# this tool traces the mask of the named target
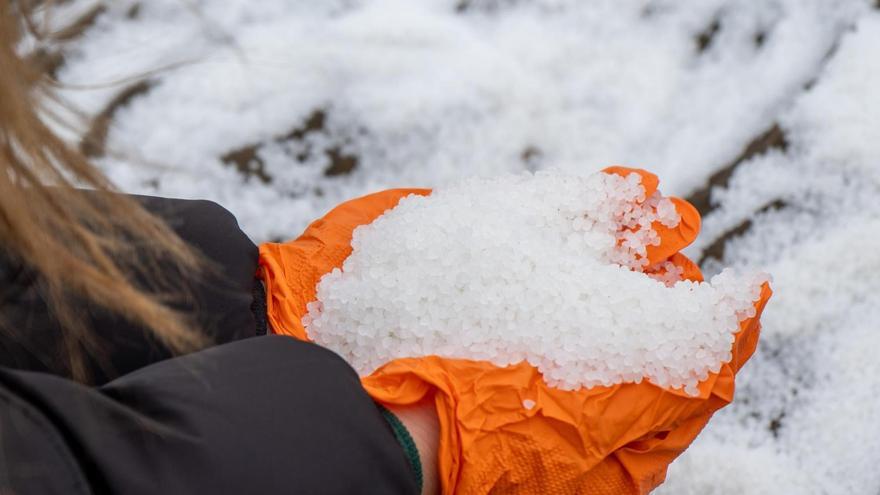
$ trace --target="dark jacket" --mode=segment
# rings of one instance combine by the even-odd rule
[[[244,340],[151,365],[95,389],[44,373],[0,370],[0,493],[77,495],[90,493],[147,494],[416,494],[416,484],[402,449],[352,369],[337,355],[321,347],[277,335]]]
[[[52,357],[60,348],[58,325],[48,313],[31,276],[8,261],[0,266],[0,277],[6,276],[0,312],[21,331],[0,337],[0,493],[31,494],[240,494],[244,493],[351,494],[416,494],[416,483],[403,451],[374,403],[362,389],[357,375],[338,355],[317,346],[281,336],[260,336],[265,315],[260,306],[261,287],[253,279],[258,250],[238,228],[233,216],[215,204],[141,198],[149,208],[165,217],[180,235],[219,266],[223,278],[197,282],[193,300],[177,301],[178,307],[192,311],[205,330],[221,345],[186,356],[171,358],[170,353],[141,330],[101,313],[89,314],[88,326],[106,342],[113,367],[110,371],[97,358],[91,362],[95,387],[74,383]]]

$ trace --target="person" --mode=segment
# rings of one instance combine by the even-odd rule
[[[313,344],[267,333],[263,286],[255,277],[258,249],[239,228],[233,216],[215,203],[119,195],[97,168],[51,131],[44,118],[52,115],[43,103],[51,98],[40,72],[16,53],[24,18],[28,2],[1,2],[0,11],[0,311],[0,492],[21,494],[168,493],[218,493],[419,494],[418,479],[403,444],[415,440],[423,460],[430,454],[433,420],[430,407],[397,408],[398,415],[378,406],[365,392],[353,370],[338,356]],[[431,469],[425,469],[422,493],[432,493]]]

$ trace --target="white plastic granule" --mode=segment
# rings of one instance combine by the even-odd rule
[[[409,196],[373,222],[353,231],[352,253],[340,268],[324,276],[317,287],[317,296],[303,320],[310,339],[339,353],[363,376],[395,358],[432,355],[489,361],[501,367],[526,360],[540,370],[548,384],[564,389],[649,380],[661,386],[697,393],[696,384],[731,359],[731,346],[740,321],[754,315],[753,303],[759,296],[763,275],[738,276],[726,270],[705,284],[681,280],[681,271],[669,263],[664,274],[647,276],[646,247],[660,242],[652,226],[655,221],[673,228],[680,220],[671,201],[656,193],[647,199],[639,175],[620,176],[601,172],[583,178],[552,171],[490,179],[471,179],[435,191],[429,196]]]

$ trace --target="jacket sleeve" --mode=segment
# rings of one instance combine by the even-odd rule
[[[185,493],[416,494],[416,482],[402,450],[372,400],[365,393],[356,374],[340,357],[321,347],[283,336],[267,336],[240,341],[151,365],[98,388],[90,388],[47,374],[0,369],[0,397],[8,405],[0,416],[0,445],[5,457],[0,493],[81,493],[170,494]]]

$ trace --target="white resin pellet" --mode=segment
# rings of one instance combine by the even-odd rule
[[[646,247],[659,243],[659,235],[651,228],[656,222],[673,228],[680,220],[672,202],[657,193],[647,198],[637,173],[624,177],[603,173],[583,177],[548,171],[489,179],[470,179],[435,191],[429,196],[410,196],[370,224],[354,230],[351,253],[342,266],[322,278],[303,322],[310,338],[342,355],[363,376],[393,359],[431,355],[489,361],[501,367],[525,360],[539,369],[548,384],[565,390],[645,380],[696,395],[698,383],[731,359],[731,344],[742,320],[754,315],[753,305],[767,276],[759,274],[738,275],[726,270],[705,284],[681,280],[681,270],[667,263],[663,274],[647,275]]]

